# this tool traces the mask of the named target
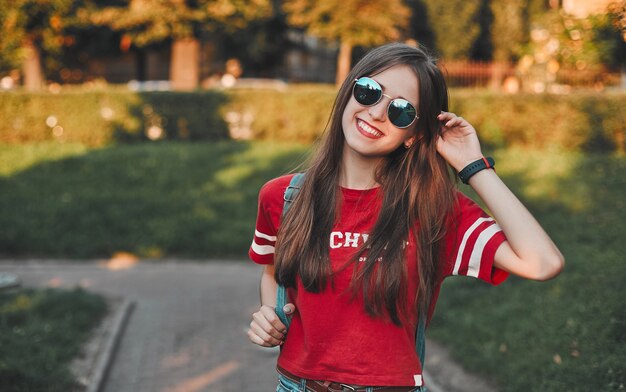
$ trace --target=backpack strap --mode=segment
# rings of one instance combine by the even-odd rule
[[[293,201],[300,190],[305,174],[303,173],[299,173],[293,176],[289,185],[285,190],[284,195],[284,203],[282,215],[284,217],[289,209]],[[416,333],[416,353],[418,354],[422,368],[424,367],[425,353],[425,341],[426,317],[424,312],[420,312]],[[285,286],[279,285],[277,292],[277,304],[275,309],[276,313],[285,326],[289,328],[291,319],[285,313],[283,308],[288,302],[288,300]]]
[[[283,219],[299,191],[304,178],[304,173],[298,173],[292,177],[289,186],[285,189],[284,196],[284,203],[282,215]],[[277,303],[275,311],[281,321],[288,329],[290,325],[291,318],[287,316],[283,309],[288,300],[285,286],[279,285],[277,292]]]
[[[424,313],[420,311],[420,315],[418,317],[418,322],[416,334],[416,351],[419,357],[421,366],[423,371],[424,366],[425,356],[425,336],[426,322],[425,324],[426,317]]]

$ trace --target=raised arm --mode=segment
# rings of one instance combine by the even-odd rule
[[[501,180],[494,170],[487,169],[477,173],[470,178],[469,184],[483,200],[508,239],[496,251],[494,265],[504,270],[524,278],[536,280],[548,280],[559,274],[565,264],[563,256],[551,239],[532,215]],[[458,172],[468,164],[483,157],[475,128],[464,119],[448,112],[442,112],[438,118],[443,123],[441,136],[437,146],[438,151]]]

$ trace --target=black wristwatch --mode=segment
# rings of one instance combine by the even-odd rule
[[[487,169],[493,169],[495,165],[495,160],[491,157],[486,157],[488,158],[483,157],[483,158],[477,160],[469,164],[458,173],[459,178],[464,184],[468,184],[470,178],[475,174],[482,170]]]

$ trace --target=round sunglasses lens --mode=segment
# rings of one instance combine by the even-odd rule
[[[382,95],[382,91],[378,84],[374,80],[364,77],[357,80],[354,87],[354,96],[357,102],[363,105],[372,105],[378,102]]]
[[[390,104],[388,110],[388,117],[391,122],[396,126],[400,128],[408,127],[416,118],[416,111],[412,104],[407,101],[403,99],[398,98],[393,100]]]

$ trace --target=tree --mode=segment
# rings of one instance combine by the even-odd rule
[[[472,60],[490,61],[493,57],[493,52],[492,27],[494,19],[493,13],[490,7],[492,0],[481,0],[479,8],[476,17],[476,21],[479,26],[479,32],[476,39],[473,44],[469,55]]]
[[[599,57],[602,62],[611,68],[624,70],[624,66],[626,66],[626,3],[622,2],[613,2],[607,7],[606,13],[593,19],[593,29],[595,30],[594,39],[599,49]]]
[[[435,49],[434,34],[433,29],[431,25],[433,21],[430,20],[427,8],[423,0],[406,0],[407,5],[411,8],[411,16],[409,30],[409,36],[417,40],[422,45],[430,49]]]
[[[284,8],[288,16],[288,22],[293,26],[306,28],[306,32],[314,36],[331,41],[339,41],[340,45],[337,67],[336,81],[338,85],[346,76],[351,66],[351,55],[353,47],[357,45],[366,46],[376,45],[400,38],[403,29],[407,27],[410,16],[410,10],[402,0],[375,1],[361,0],[285,0]]]
[[[494,89],[499,89],[502,83],[504,72],[503,65],[510,61],[515,61],[521,54],[522,50],[528,39],[529,19],[527,12],[529,5],[527,0],[523,0],[515,2],[504,0],[490,0],[490,10],[493,16],[491,28],[491,37],[493,48],[493,56],[492,58],[495,62],[492,73],[490,85]]]
[[[479,14],[481,3],[476,1],[456,0],[441,1],[439,0],[424,0],[432,28],[434,33],[436,50],[446,59],[465,59],[469,57],[473,45],[480,33],[480,29],[477,19],[479,19]]]
[[[11,69],[22,67],[25,88],[32,90],[39,89],[45,81],[45,73],[55,66],[55,57],[59,56],[64,48],[72,43],[72,38],[68,31],[76,22],[76,10],[84,5],[84,1],[66,0],[0,0],[0,29],[2,36],[0,43],[0,69],[5,71]]]
[[[219,53],[225,58],[237,58],[241,62],[245,74],[256,77],[277,77],[284,60],[284,56],[291,44],[287,38],[288,28],[285,15],[282,9],[282,0],[272,0],[273,13],[270,18],[251,20],[244,28],[229,32],[224,32],[220,38]]]
[[[94,23],[107,26],[124,34],[123,40],[126,45],[132,45],[139,49],[171,40],[170,80],[175,89],[192,89],[197,87],[199,76],[199,50],[198,35],[203,31],[213,32],[219,29],[225,30],[243,28],[249,21],[271,16],[272,10],[269,0],[130,0],[128,5],[121,7],[109,7],[91,16]]]
[[[536,21],[536,30],[544,31],[546,35],[545,41],[549,44],[553,43],[551,53],[561,68],[580,71],[587,70],[600,70],[605,67],[619,69],[626,61],[626,43],[624,37],[624,27],[626,23],[626,5],[622,3],[611,3],[605,13],[593,14],[583,18],[564,14],[555,10],[546,13]],[[528,52],[537,52],[542,43],[534,39],[527,47]]]

